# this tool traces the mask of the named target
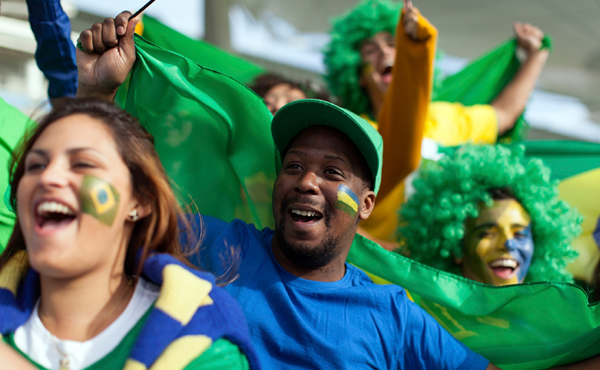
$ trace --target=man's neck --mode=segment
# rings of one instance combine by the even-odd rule
[[[308,280],[326,282],[333,282],[341,280],[345,275],[346,270],[345,261],[349,251],[349,246],[343,249],[343,251],[325,266],[316,268],[307,268],[296,265],[283,254],[277,243],[276,238],[273,238],[271,246],[273,254],[276,260],[283,269],[295,276]]]

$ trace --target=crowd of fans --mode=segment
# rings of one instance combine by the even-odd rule
[[[251,85],[273,115],[270,125],[278,172],[272,190],[273,227],[260,229],[243,220],[222,220],[182,208],[143,120],[114,105],[116,92],[136,66],[135,28],[140,18],[124,12],[82,32],[76,49],[68,45],[68,32],[60,32],[68,23],[58,1],[28,1],[38,48],[38,64],[49,79],[53,110],[41,120],[9,119],[20,127],[9,134],[21,138],[18,147],[2,127],[0,139],[13,144],[5,150],[4,200],[0,263],[0,344],[1,368],[86,369],[317,369],[498,369],[481,354],[469,348],[424,309],[401,286],[375,284],[366,273],[346,261],[358,233],[386,249],[436,269],[498,287],[534,282],[573,283],[573,276],[565,268],[578,256],[571,244],[580,231],[581,215],[558,197],[556,185],[542,161],[525,159],[522,147],[497,145],[499,137],[514,127],[549,56],[549,46],[542,31],[528,24],[514,24],[516,43],[527,56],[490,102],[473,105],[432,100],[437,30],[409,0],[399,4],[386,0],[364,0],[332,23],[331,41],[324,52],[330,94],[310,81],[296,81],[270,73],[258,76]],[[422,149],[430,142],[453,149],[437,161],[421,161]],[[560,369],[590,369],[600,367],[600,357],[589,356]],[[223,286],[213,277],[233,268],[233,278]],[[7,105],[0,115],[19,116]],[[77,79],[73,78],[76,57]]]

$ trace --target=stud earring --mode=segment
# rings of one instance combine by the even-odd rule
[[[139,219],[138,213],[137,209],[135,209],[129,213],[128,217],[130,221],[135,222]]]

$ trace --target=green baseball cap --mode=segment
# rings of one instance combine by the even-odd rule
[[[319,125],[332,127],[340,131],[350,138],[362,154],[371,172],[374,186],[374,193],[378,192],[381,180],[382,157],[383,151],[383,141],[381,135],[366,120],[351,112],[326,101],[313,99],[303,99],[289,103],[280,109],[273,118],[271,129],[273,139],[278,152],[277,159],[280,165],[281,158],[279,154],[283,152],[297,134],[310,127]]]

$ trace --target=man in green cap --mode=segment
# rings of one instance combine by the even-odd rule
[[[211,266],[216,273],[225,272],[231,261],[223,260],[224,246],[233,246],[235,256],[240,256],[236,279],[225,288],[242,306],[248,321],[253,341],[264,367],[269,369],[394,368],[486,369],[490,362],[471,351],[442,328],[435,320],[407,298],[406,292],[401,287],[376,285],[359,269],[345,262],[360,222],[368,218],[373,208],[380,181],[383,148],[381,136],[367,121],[346,110],[324,101],[307,99],[286,104],[274,117],[271,129],[280,167],[273,191],[273,212],[276,228],[260,230],[239,220],[229,223],[210,217],[197,215],[192,224],[203,223],[205,232],[202,249],[207,250],[196,263],[201,267]]]

